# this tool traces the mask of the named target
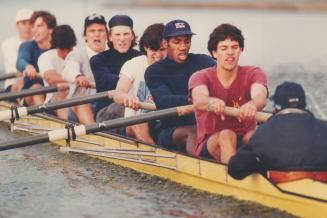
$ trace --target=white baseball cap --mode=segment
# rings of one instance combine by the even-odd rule
[[[25,20],[29,20],[34,12],[34,11],[28,8],[22,8],[18,10],[16,14],[16,22],[22,21]]]

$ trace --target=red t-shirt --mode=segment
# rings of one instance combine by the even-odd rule
[[[216,97],[224,101],[227,106],[239,108],[242,105],[251,100],[250,91],[252,84],[257,83],[267,86],[267,78],[264,72],[259,67],[245,66],[239,66],[237,76],[229,88],[225,89],[217,77],[216,70],[216,66],[201,70],[193,74],[189,81],[189,93],[191,93],[192,89],[200,85],[204,85],[208,87],[210,97]],[[239,135],[243,135],[250,130],[254,129],[256,126],[256,120],[245,121],[240,123],[237,118],[225,116],[225,120],[223,120],[213,112],[211,112],[196,110],[195,115],[197,123],[197,141],[198,145],[196,150],[196,154],[199,154],[201,150],[199,147],[208,137],[215,133],[224,129],[230,129],[234,131]]]

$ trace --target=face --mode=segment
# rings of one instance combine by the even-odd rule
[[[38,17],[35,21],[32,28],[33,38],[37,43],[41,43],[46,41],[50,41],[51,39],[51,34],[53,30],[48,28],[47,24],[44,21],[42,17]]]
[[[18,32],[19,35],[21,39],[26,40],[28,40],[32,38],[32,26],[30,22],[30,20],[21,20],[23,21],[18,21],[16,24],[16,25]]]
[[[106,27],[104,24],[92,23],[94,24],[90,24],[86,29],[86,30],[84,38],[89,48],[96,52],[101,52],[105,50],[105,44],[107,40],[107,34]]]
[[[111,43],[112,42],[114,49],[115,49],[120,53],[126,53],[130,48],[134,39],[134,35],[130,27],[126,26],[116,26],[112,28],[109,35],[109,39]]]
[[[240,47],[238,42],[234,41],[229,38],[228,38],[223,41],[218,42],[217,46],[217,50],[212,52],[213,56],[216,58],[219,67],[227,71],[232,71],[236,69],[237,68],[240,55],[242,53],[242,49]]]
[[[163,40],[159,49],[157,50],[153,50],[150,48],[145,47],[145,49],[147,57],[148,62],[150,65],[157,61],[161,60],[165,58],[167,54],[167,48],[164,44],[164,40]]]
[[[168,57],[178,63],[184,63],[186,60],[188,56],[189,51],[191,46],[191,36],[175,36],[177,37],[172,37],[167,40],[168,52]]]

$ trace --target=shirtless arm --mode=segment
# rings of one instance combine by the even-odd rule
[[[139,100],[137,97],[137,96],[130,95],[129,92],[132,86],[132,80],[126,76],[122,74],[121,74],[116,87],[114,98],[115,103],[129,107],[135,110],[139,109],[138,108]]]

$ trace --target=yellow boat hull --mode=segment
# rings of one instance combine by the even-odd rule
[[[284,183],[277,186],[268,181],[265,177],[259,174],[254,174],[241,181],[235,180],[227,174],[227,166],[211,161],[200,159],[183,154],[170,151],[155,146],[116,136],[101,133],[91,135],[84,136],[79,140],[71,142],[68,150],[74,152],[74,148],[80,153],[85,153],[100,159],[142,172],[171,180],[198,189],[212,193],[228,196],[232,196],[238,199],[253,201],[262,204],[266,206],[280,209],[301,217],[325,217],[327,213],[327,185],[310,179],[305,179],[293,182]],[[26,126],[36,126],[44,129],[63,128],[65,124],[64,122],[46,115],[40,114],[33,116],[28,116],[18,121]],[[66,147],[67,145],[65,140],[56,141],[56,145]],[[8,109],[8,105],[3,102],[0,106],[0,110]],[[110,149],[110,152],[97,152],[96,149]]]

